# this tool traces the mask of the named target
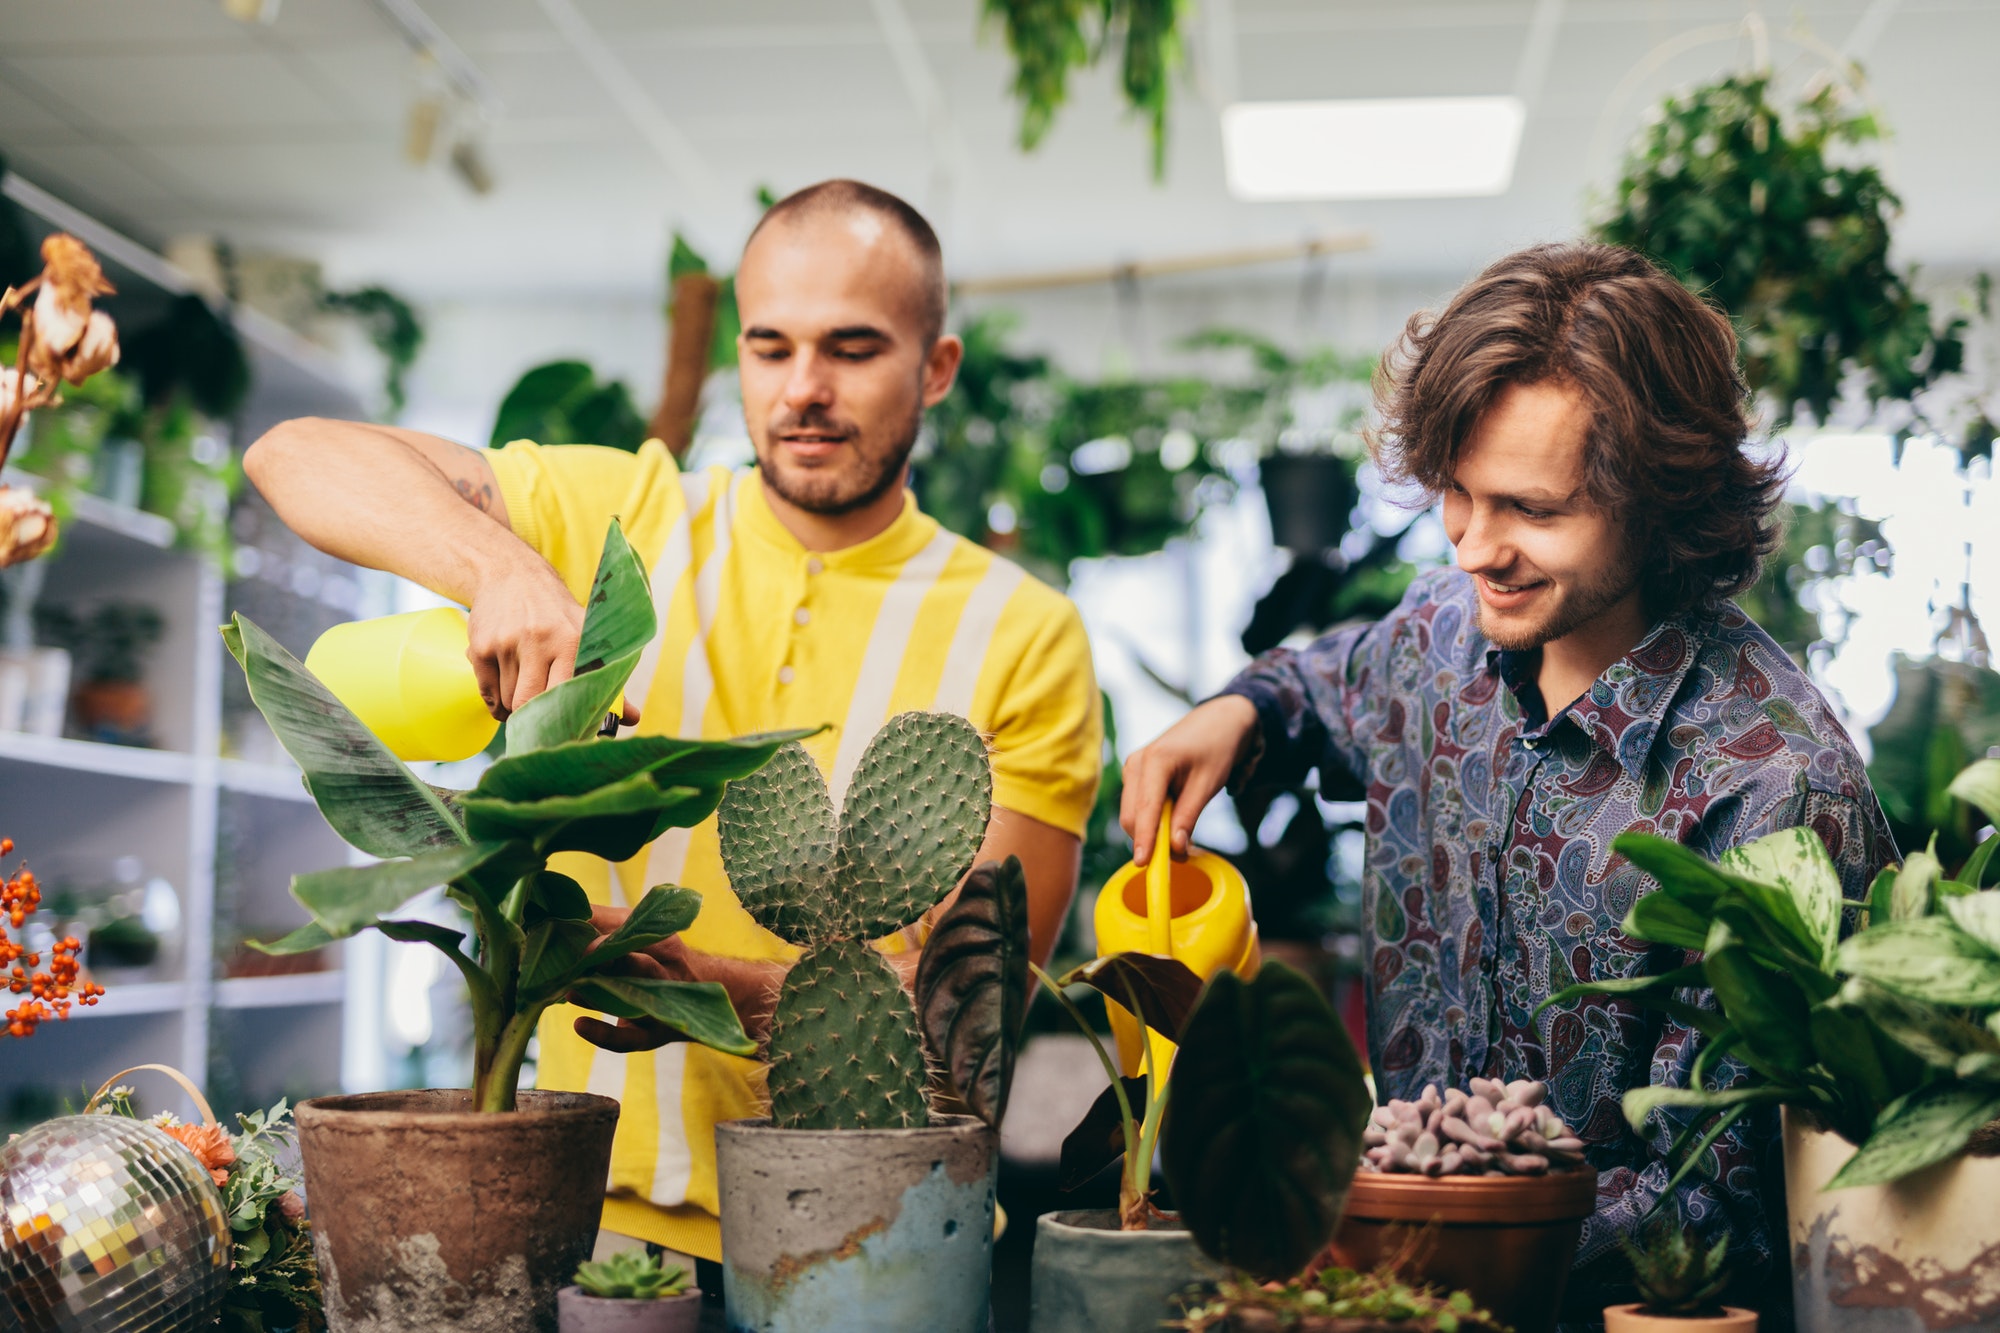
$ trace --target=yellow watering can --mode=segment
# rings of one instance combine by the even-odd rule
[[[1096,902],[1094,917],[1099,956],[1130,950],[1178,959],[1204,980],[1225,968],[1248,978],[1261,961],[1257,932],[1251,916],[1248,888],[1240,872],[1223,857],[1191,846],[1185,860],[1176,862],[1169,853],[1173,805],[1170,799],[1162,810],[1154,851],[1147,868],[1128,863],[1107,881]],[[1107,1000],[1107,1011],[1116,1040],[1123,1074],[1133,1077],[1143,1069],[1137,1020],[1122,1006]],[[1151,1034],[1156,1069],[1165,1070],[1175,1045],[1159,1033]]]
[[[306,657],[305,666],[395,754],[404,761],[458,761],[479,753],[490,743],[499,726],[482,699],[467,651],[469,640],[467,614],[452,606],[336,625],[323,634]]]

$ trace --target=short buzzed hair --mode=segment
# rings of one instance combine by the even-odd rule
[[[821,215],[840,215],[858,211],[872,213],[890,222],[914,246],[922,266],[921,316],[927,348],[942,335],[946,318],[947,296],[940,243],[933,228],[917,209],[896,195],[866,183],[849,179],[832,179],[799,189],[768,208],[744,247],[774,221],[801,220]]]

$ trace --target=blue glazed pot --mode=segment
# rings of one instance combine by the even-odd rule
[[[762,1119],[727,1122],[717,1126],[717,1160],[727,1321],[732,1333],[880,1333],[891,1328],[929,1333],[984,1333],[988,1326],[998,1135],[972,1117],[949,1117],[926,1129],[846,1131],[778,1131]]]

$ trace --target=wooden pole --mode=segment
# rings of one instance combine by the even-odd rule
[[[670,310],[670,333],[661,401],[648,427],[650,435],[663,441],[677,461],[684,457],[691,445],[703,387],[708,371],[720,282],[707,273],[685,273],[674,280]]]

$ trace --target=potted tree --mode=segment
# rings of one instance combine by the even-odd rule
[[[982,1333],[987,1324],[999,1112],[1025,994],[1026,893],[1018,860],[980,867],[933,933],[920,960],[917,1005],[872,943],[919,920],[964,877],[985,835],[991,807],[991,773],[983,739],[964,717],[907,712],[894,718],[872,739],[854,773],[838,816],[817,765],[801,745],[787,745],[754,777],[731,784],[718,812],[722,858],[734,892],[756,922],[804,952],[781,982],[767,1044],[770,1116],[717,1125],[717,1162],[727,1318],[739,1329],[921,1328],[942,1333]],[[976,1116],[943,1115],[933,1109],[919,1006],[937,1038],[935,1056],[956,1075]]]
[[[689,1288],[686,1269],[666,1263],[643,1249],[619,1251],[602,1261],[582,1264],[576,1271],[574,1284],[559,1291],[559,1333],[695,1333],[699,1326],[701,1293]]]
[[[505,753],[468,792],[433,788],[400,762],[299,662],[241,615],[222,631],[248,682],[251,697],[303,771],[305,783],[334,830],[380,862],[296,876],[291,892],[312,920],[265,949],[278,954],[315,950],[365,929],[439,948],[466,979],[474,1022],[473,1088],[379,1093],[311,1099],[296,1114],[329,1324],[335,1332],[402,1326],[436,1329],[552,1329],[558,1291],[588,1252],[597,1226],[618,1104],[590,1094],[516,1091],[527,1047],[541,1012],[568,996],[611,1015],[655,1017],[713,1048],[743,1055],[754,1050],[720,986],[615,976],[618,960],[686,928],[701,908],[698,894],[668,885],[649,890],[617,932],[598,940],[582,887],[545,866],[554,853],[576,849],[623,861],[667,828],[697,824],[716,808],[726,784],[756,771],[790,736],[703,743],[662,737],[592,739],[656,627],[644,570],[614,522],[591,591],[574,676],[511,715]],[[470,918],[472,934],[399,912],[438,884]]]
[[[1648,1221],[1637,1243],[1621,1236],[1620,1244],[1631,1266],[1638,1302],[1605,1308],[1606,1333],[1754,1333],[1759,1319],[1754,1311],[1724,1305],[1721,1300],[1731,1277],[1727,1257],[1730,1239],[1726,1231],[1707,1244],[1692,1229],[1665,1213],[1657,1213]]]
[[[1675,843],[1646,834],[1622,834],[1613,848],[1658,880],[1659,889],[1636,900],[1622,927],[1635,940],[1700,952],[1699,960],[1660,975],[1579,984],[1549,998],[1552,1005],[1592,993],[1619,993],[1696,1021],[1711,1051],[1736,1055],[1748,1072],[1724,1084],[1715,1055],[1704,1053],[1690,1088],[1635,1088],[1623,1102],[1635,1128],[1661,1107],[1692,1108],[1673,1184],[1703,1165],[1710,1143],[1755,1108],[1783,1107],[1786,1181],[1797,1318],[1805,1330],[1836,1328],[1846,1307],[1902,1308],[1941,1328],[1991,1315],[1983,1277],[2000,1242],[2000,1216],[1992,1208],[2000,1171],[2000,890],[1981,888],[2000,838],[1987,837],[1952,879],[1928,850],[1879,875],[1865,904],[1847,903],[1827,851],[1812,831],[1794,828],[1732,850],[1713,865]],[[2000,820],[2000,760],[1986,759],[1961,772],[1949,791]],[[1716,1010],[1694,1009],[1681,995],[1690,986],[1713,991]],[[1841,939],[1842,915],[1856,911],[1861,929]]]

